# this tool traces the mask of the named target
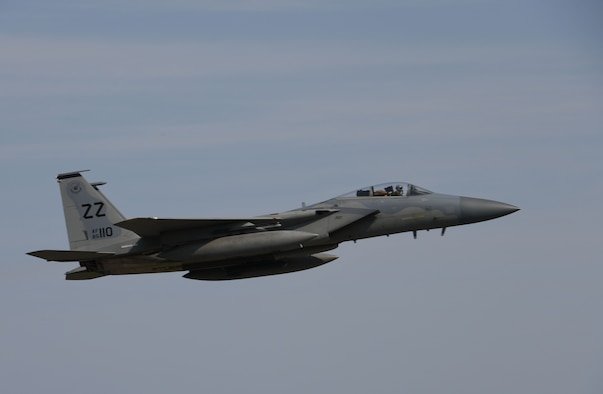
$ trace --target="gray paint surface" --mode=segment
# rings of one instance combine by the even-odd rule
[[[395,182],[362,188],[355,192],[296,210],[253,218],[176,219],[138,218],[127,220],[98,189],[98,185],[88,183],[79,171],[58,175],[71,251],[43,250],[28,253],[47,260],[80,261],[80,267],[67,273],[66,277],[73,280],[92,279],[106,275],[113,275],[189,271],[184,277],[189,279],[230,280],[294,272],[318,266],[334,260],[337,256],[319,253],[334,249],[341,242],[412,231],[415,236],[417,231],[441,228],[443,236],[447,227],[479,222],[507,215],[520,209],[514,206],[496,201],[438,194],[405,182]]]

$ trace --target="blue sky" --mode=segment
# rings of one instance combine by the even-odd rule
[[[64,392],[67,387],[85,387],[88,393],[238,392],[457,393],[600,393],[603,388],[602,266],[600,261],[603,125],[603,55],[601,19],[603,8],[597,1],[499,1],[495,0],[371,1],[90,1],[84,2],[0,1],[0,163],[4,258],[0,268],[0,381],[11,393]],[[500,200],[523,208],[520,212],[494,221],[449,229],[443,238],[438,232],[420,233],[417,241],[407,234],[340,245],[335,263],[300,273],[241,281],[209,283],[181,279],[179,274],[113,277],[84,282],[65,282],[63,276],[74,264],[46,263],[25,255],[30,250],[68,248],[55,174],[89,168],[88,180],[108,182],[103,191],[127,216],[194,217],[248,216],[292,209],[364,186],[392,180],[409,181],[434,191]]]

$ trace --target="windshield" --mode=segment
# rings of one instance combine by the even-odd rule
[[[429,194],[433,192],[415,185],[404,182],[390,182],[382,184],[365,187],[342,195],[339,197],[368,197],[391,196],[403,197]]]

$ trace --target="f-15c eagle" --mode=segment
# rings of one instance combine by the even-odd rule
[[[325,252],[336,248],[342,242],[397,233],[418,231],[440,228],[443,236],[445,228],[493,219],[515,212],[520,209],[512,205],[489,200],[435,193],[415,185],[403,182],[392,182],[363,188],[322,202],[281,213],[245,218],[181,219],[141,218],[126,219],[98,188],[104,183],[90,183],[78,172],[58,174],[70,250],[39,250],[27,254],[50,261],[78,262],[81,266],[66,273],[66,280],[92,279],[109,275],[135,274],[186,271],[185,278],[203,280],[230,280],[288,273],[316,267],[335,260],[337,256]]]

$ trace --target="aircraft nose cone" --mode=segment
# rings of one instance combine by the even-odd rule
[[[461,221],[464,223],[473,223],[492,219],[507,215],[517,211],[521,208],[508,204],[491,200],[467,197],[461,197],[460,201]]]

